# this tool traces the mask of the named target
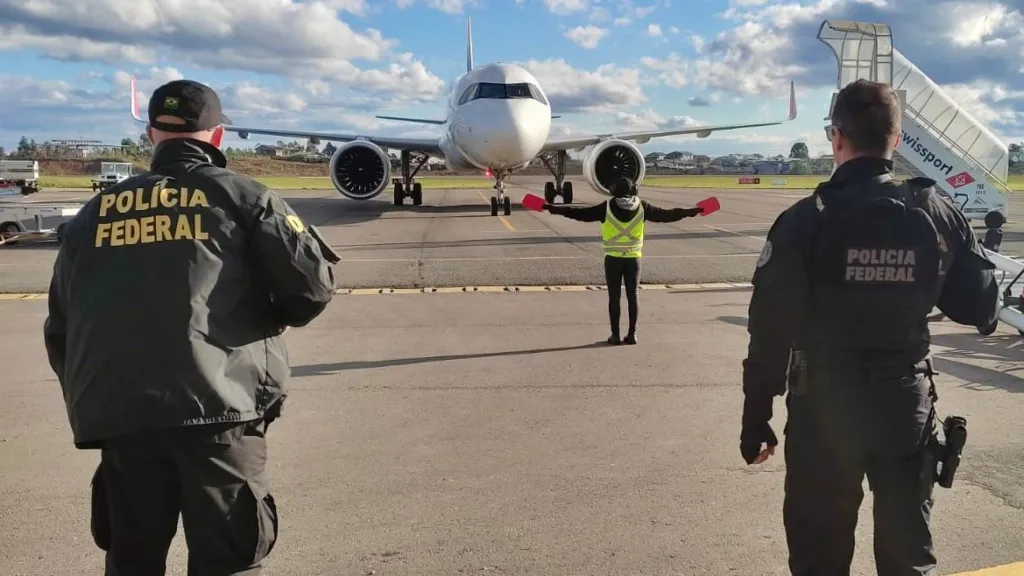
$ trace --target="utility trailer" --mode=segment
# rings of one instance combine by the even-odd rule
[[[0,188],[0,246],[29,241],[59,240],[60,225],[66,222],[76,215],[84,204],[79,201],[53,201],[43,202],[29,201],[19,197],[25,195],[16,187]]]
[[[26,196],[39,192],[39,166],[38,161],[0,160],[0,196],[13,196],[17,195]]]

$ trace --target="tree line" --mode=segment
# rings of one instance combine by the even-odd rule
[[[0,145],[0,159],[25,160],[46,160],[78,157],[73,154],[74,147],[60,142],[45,142],[40,144],[33,138],[22,136],[15,150],[9,152]],[[106,158],[132,161],[149,162],[153,148],[146,134],[142,133],[136,139],[124,137],[118,145],[108,145],[96,144],[91,146],[99,152],[90,156],[94,158]],[[249,157],[257,157],[257,152],[250,148],[225,147],[223,151],[228,158]],[[279,141],[277,145],[283,148],[290,149],[294,148],[300,151],[308,151],[309,147],[298,142],[286,143]],[[335,149],[328,143],[331,153]]]

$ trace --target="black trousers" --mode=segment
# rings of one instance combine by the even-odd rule
[[[810,369],[801,384],[792,381],[787,399],[789,418],[786,427],[785,457],[786,461],[784,520],[789,550],[789,564],[793,576],[849,576],[854,548],[855,528],[863,496],[862,483],[866,474],[873,495],[874,555],[878,576],[937,575],[930,525],[935,457],[927,446],[934,433],[930,376],[920,373],[922,367],[891,370],[849,369]]]
[[[271,551],[277,539],[278,523],[276,505],[267,487],[265,422],[255,422],[209,425],[143,432],[106,442],[101,452],[101,461],[93,480],[92,497],[92,530],[96,544],[106,552],[106,576],[164,576],[168,550],[177,528],[179,512],[182,516],[188,552],[188,576],[257,575],[262,561]]]
[[[612,333],[619,334],[621,288],[624,283],[627,301],[629,320],[629,333],[635,332],[638,313],[638,300],[637,296],[641,267],[639,258],[627,258],[610,256],[606,255],[604,263],[609,300],[608,305],[609,317]]]

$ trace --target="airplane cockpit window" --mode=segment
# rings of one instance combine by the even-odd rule
[[[479,88],[479,84],[474,84],[467,88],[464,92],[460,98],[458,102],[459,105],[463,105],[472,100],[475,99],[477,90]]]
[[[507,98],[507,86],[503,84],[481,83],[476,96],[477,99],[502,99]]]
[[[528,83],[505,84],[493,83],[479,83],[471,86],[463,93],[459,100],[460,105],[476,99],[533,99],[545,104],[549,104],[536,86]]]

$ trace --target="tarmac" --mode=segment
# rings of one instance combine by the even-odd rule
[[[270,575],[513,574],[786,574],[786,540],[781,521],[785,403],[777,397],[772,424],[783,443],[763,466],[745,466],[738,449],[750,274],[769,227],[780,211],[809,192],[797,190],[675,190],[642,188],[642,197],[659,206],[690,206],[711,195],[721,199],[721,212],[670,224],[648,224],[638,346],[609,348],[598,226],[513,208],[512,216],[489,217],[489,190],[424,190],[424,206],[393,207],[387,194],[369,203],[351,203],[332,191],[282,192],[306,223],[316,224],[344,258],[338,270],[345,288],[318,320],[286,334],[292,365],[291,393],[282,419],[270,430],[270,475],[281,519],[279,540],[263,572]],[[89,484],[99,453],[74,450],[59,385],[49,368],[41,339],[54,247],[25,245],[0,249],[0,364],[6,373],[0,387],[0,575],[99,573],[103,558],[89,536]],[[942,575],[1004,566],[983,574],[1024,574],[1024,434],[1024,383],[1018,374],[1024,338],[1003,326],[990,338],[947,321],[932,324],[941,415],[958,414],[969,419],[969,442],[953,489],[937,488],[933,522]],[[871,574],[871,496],[865,487],[853,574]],[[508,190],[515,205],[526,191],[539,194],[544,178],[525,177]],[[169,559],[169,574],[184,574],[185,547],[180,530]],[[1009,223],[1003,252],[1024,251],[1024,234]],[[578,206],[603,200],[580,179],[574,179]]]

